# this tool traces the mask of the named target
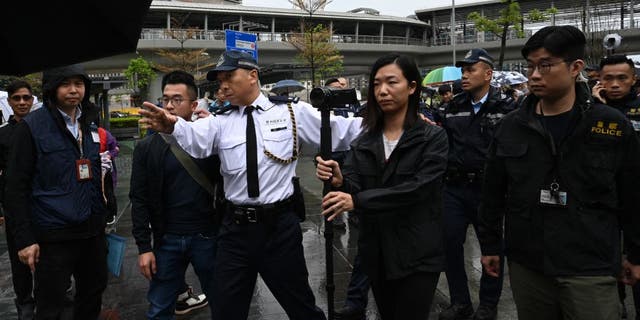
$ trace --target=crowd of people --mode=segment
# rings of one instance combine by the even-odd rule
[[[337,319],[364,319],[368,290],[372,290],[380,319],[428,319],[439,278],[444,271],[451,303],[437,316],[442,320],[496,320],[505,275],[509,277],[518,319],[620,319],[625,301],[625,285],[631,285],[635,302],[640,297],[640,218],[640,190],[633,185],[640,180],[640,107],[634,63],[623,55],[606,56],[589,82],[584,77],[585,34],[573,26],[549,26],[533,34],[522,47],[528,81],[504,90],[492,86],[495,62],[486,49],[474,48],[455,64],[463,70],[459,84],[438,87],[441,103],[424,115],[420,72],[412,57],[391,53],[378,58],[370,70],[367,103],[358,117],[341,114],[347,106],[341,104],[330,118],[333,159],[315,158],[317,179],[332,186],[322,199],[322,212],[328,224],[347,215],[358,218],[359,236],[357,254],[345,304],[331,316]],[[258,274],[291,319],[326,319],[310,288],[299,223],[304,219],[304,205],[295,174],[301,145],[320,149],[321,113],[307,103],[287,97],[265,95],[260,88],[260,67],[250,54],[233,50],[224,52],[206,79],[217,82],[214,102],[198,100],[195,78],[182,70],[163,75],[159,103],[143,102],[140,124],[155,132],[138,141],[134,150],[129,199],[140,272],[149,282],[147,319],[173,319],[176,314],[209,305],[212,319],[246,320]],[[104,182],[105,175],[114,176],[112,159],[117,156],[117,144],[100,128],[97,113],[88,101],[89,78],[79,64],[43,72],[43,107],[29,114],[33,95],[28,83],[17,81],[7,88],[14,117],[0,129],[0,184],[19,319],[60,319],[70,304],[74,319],[98,319],[107,279],[105,226],[110,219],[108,192],[116,181]],[[482,251],[479,305],[473,306],[465,266],[464,244],[470,224],[474,229]],[[192,265],[204,294],[196,294],[184,278],[188,266]],[[324,85],[342,89],[348,85],[336,77]]]

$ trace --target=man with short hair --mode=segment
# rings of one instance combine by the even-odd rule
[[[585,35],[578,28],[571,26],[549,26],[541,29],[530,37],[522,49],[522,55],[527,61],[527,71],[531,92],[517,110],[504,118],[493,140],[486,165],[479,230],[483,267],[492,276],[497,277],[504,273],[502,252],[505,248],[514,300],[520,320],[546,319],[617,320],[620,316],[616,277],[621,276],[630,284],[640,279],[640,224],[637,213],[640,202],[640,189],[636,187],[640,177],[640,143],[631,125],[621,113],[610,107],[594,102],[586,83],[576,81],[584,66]],[[619,231],[623,229],[627,256],[623,259]]]
[[[640,131],[640,99],[637,94],[635,87],[637,79],[634,62],[625,55],[614,55],[602,59],[600,66],[600,83],[592,89],[593,96],[603,103],[619,110],[629,118],[633,125],[635,131]]]
[[[495,319],[502,288],[502,277],[496,278],[488,276],[484,270],[480,280],[479,299],[480,303],[475,313],[472,305],[465,268],[464,245],[470,223],[478,231],[478,214],[484,165],[490,141],[501,119],[512,110],[512,106],[502,98],[499,90],[490,86],[493,73],[493,58],[483,49],[471,49],[463,59],[456,62],[456,66],[462,68],[462,93],[454,96],[446,109],[441,123],[447,132],[449,140],[449,157],[445,183],[443,221],[444,219],[446,264],[445,271],[450,294],[450,306],[439,314],[440,320],[453,320],[466,319],[471,316],[476,320]]]
[[[106,209],[101,190],[101,162],[99,154],[98,113],[88,102],[90,81],[82,65],[72,65],[43,71],[43,107],[30,113],[15,128],[12,149],[8,164],[5,191],[5,204],[7,219],[12,226],[14,239],[20,260],[29,267],[34,274],[35,285],[36,319],[58,319],[63,311],[71,276],[75,281],[74,315],[76,319],[96,319],[100,313],[103,293],[107,284],[107,251],[105,235],[105,222]]]
[[[146,110],[141,110],[143,126],[150,126],[160,132],[171,133],[188,153],[196,157],[205,157],[217,152],[221,160],[221,173],[224,179],[224,188],[227,205],[219,233],[215,271],[217,294],[213,296],[215,318],[227,320],[246,320],[258,273],[291,319],[320,320],[326,317],[315,304],[315,299],[308,282],[308,274],[303,253],[300,220],[296,214],[293,180],[298,154],[298,141],[309,144],[313,148],[318,148],[320,140],[320,111],[303,102],[275,103],[261,93],[259,83],[259,65],[249,53],[232,50],[222,53],[217,66],[206,75],[208,80],[218,80],[227,100],[238,107],[216,117],[212,116],[193,122],[187,122],[148,102],[144,103]],[[360,132],[361,118],[346,118],[333,116],[331,120],[332,139],[334,150],[347,150],[350,143]]]
[[[624,114],[631,122],[636,133],[640,135],[640,98],[637,94],[636,86],[637,78],[635,70],[634,62],[625,55],[612,55],[601,60],[600,67],[601,72],[600,83],[595,86],[592,90],[593,97],[605,104],[615,108]],[[632,290],[633,294],[634,304],[637,310],[640,310],[640,285],[634,285]],[[623,314],[627,311],[624,302],[626,296],[624,284],[618,283]],[[640,313],[637,317],[640,318]]]
[[[585,70],[588,81],[589,82],[587,82],[590,88],[592,88],[597,84],[600,79],[600,67],[597,65],[589,65],[587,66],[586,66],[584,70]]]
[[[173,138],[163,133],[157,133],[146,137],[137,144],[133,154],[130,195],[132,206],[133,233],[139,250],[138,264],[141,272],[150,282],[147,298],[150,304],[147,314],[148,319],[173,319],[175,314],[184,314],[194,309],[206,306],[208,302],[206,297],[213,295],[214,281],[213,277],[216,247],[215,237],[217,232],[216,211],[213,206],[214,197],[199,181],[204,178],[214,190],[219,179],[219,160],[215,155],[201,160],[193,158],[179,148]],[[172,71],[162,78],[163,106],[169,113],[187,121],[191,120],[198,104],[197,98],[197,88],[193,76],[183,71]],[[184,275],[189,264],[192,264],[205,295],[194,295],[191,288],[184,288]],[[190,169],[182,163],[189,160],[195,169]],[[176,298],[179,294],[183,295],[176,307]],[[197,173],[201,178],[194,177]]]
[[[4,193],[6,172],[7,164],[13,139],[13,134],[17,124],[29,113],[34,101],[31,85],[25,81],[17,80],[10,83],[6,88],[8,96],[7,100],[13,112],[8,121],[0,126],[0,203],[4,202]],[[6,222],[6,234],[7,246],[11,268],[12,280],[14,292],[16,296],[14,300],[18,315],[18,320],[29,320],[34,318],[35,302],[33,296],[33,278],[29,267],[20,261],[14,238],[12,236],[14,227],[12,221],[5,221],[1,207],[0,209],[0,225]]]
[[[452,100],[453,96],[452,88],[450,84],[443,84],[438,87],[438,93],[441,97],[441,101],[440,105],[443,106],[441,105],[447,104]]]

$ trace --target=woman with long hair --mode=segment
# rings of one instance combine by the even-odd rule
[[[430,308],[440,273],[444,268],[444,258],[442,224],[442,184],[447,161],[448,144],[445,130],[421,120],[418,114],[420,94],[420,75],[415,63],[409,56],[390,54],[377,59],[370,73],[367,110],[363,123],[363,132],[352,144],[343,169],[334,161],[317,158],[317,177],[322,180],[330,180],[335,191],[329,192],[322,200],[323,215],[329,215],[329,221],[346,211],[356,211],[361,217],[360,235],[358,247],[365,273],[369,276],[378,309],[382,319],[422,320],[428,318]]]

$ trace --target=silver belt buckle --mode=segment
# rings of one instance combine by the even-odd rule
[[[247,218],[247,221],[250,223],[257,223],[258,221],[257,214],[257,210],[254,208],[246,208],[245,210]]]

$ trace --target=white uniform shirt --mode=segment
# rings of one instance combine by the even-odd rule
[[[224,181],[225,197],[236,205],[256,205],[273,203],[287,198],[293,194],[292,178],[295,174],[297,161],[287,164],[282,164],[267,157],[264,153],[264,148],[281,159],[287,159],[292,156],[293,146],[293,135],[291,119],[287,104],[275,104],[261,93],[251,105],[261,107],[253,112],[257,140],[258,156],[258,169],[260,196],[256,198],[249,198],[247,190],[246,161],[246,117],[243,106],[224,115],[212,116],[189,123],[179,117],[172,134],[184,150],[194,157],[203,158],[215,154],[219,155],[221,162],[221,171]],[[293,106],[297,126],[298,142],[308,147],[319,148],[321,119],[320,112],[309,104],[303,102],[299,102]],[[347,118],[331,116],[332,145],[334,150],[349,150],[349,144],[360,134],[362,118]]]

